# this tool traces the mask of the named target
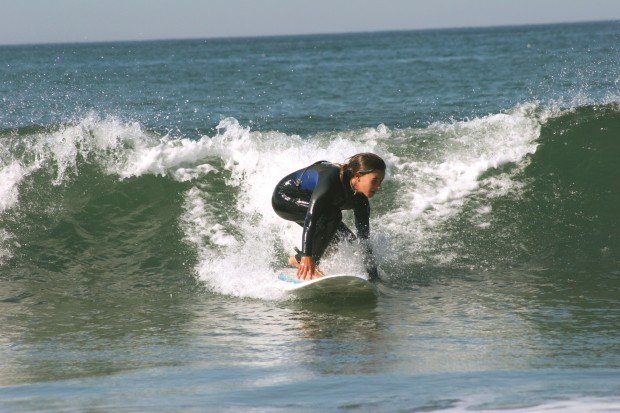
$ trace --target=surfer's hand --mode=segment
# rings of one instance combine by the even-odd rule
[[[303,256],[298,267],[297,274],[297,278],[305,280],[309,280],[314,278],[316,267],[316,265],[311,256]]]

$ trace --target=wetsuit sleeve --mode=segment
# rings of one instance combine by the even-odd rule
[[[369,238],[369,227],[370,207],[368,199],[364,196],[360,196],[358,201],[356,202],[354,210],[355,220],[355,224],[357,232],[358,237],[365,240]]]
[[[328,207],[333,196],[332,192],[339,187],[339,172],[336,168],[335,171],[320,171],[316,186],[313,191],[310,199],[307,213],[305,218],[302,236],[302,256],[312,256],[312,245],[316,228],[317,219],[325,208]]]
[[[372,249],[368,239],[370,230],[369,224],[370,212],[370,207],[368,199],[363,195],[356,204],[354,211],[355,219],[355,224],[359,238],[364,248],[364,261],[369,280],[374,281],[378,279],[378,272]]]

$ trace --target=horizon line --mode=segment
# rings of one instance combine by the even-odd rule
[[[215,36],[179,37],[139,39],[97,40],[57,41],[34,43],[27,42],[23,43],[0,43],[0,47],[42,46],[103,44],[112,43],[134,43],[153,42],[182,41],[233,40],[290,37],[334,36],[341,35],[366,34],[381,33],[408,32],[441,31],[477,29],[486,29],[509,28],[563,25],[569,25],[595,23],[620,23],[620,19],[598,20],[588,20],[557,22],[535,23],[504,24],[494,25],[454,26],[402,29],[386,29],[333,32],[334,31],[300,33],[280,34],[243,35]]]

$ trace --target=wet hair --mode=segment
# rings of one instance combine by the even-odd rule
[[[350,157],[345,164],[341,165],[341,175],[348,171],[352,175],[358,173],[362,175],[378,170],[382,171],[386,171],[386,165],[383,159],[377,155],[372,153],[359,153]]]

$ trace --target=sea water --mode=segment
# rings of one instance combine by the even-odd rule
[[[620,412],[620,163],[620,22],[561,25],[281,37],[17,46],[0,46],[0,411],[515,411]],[[275,216],[269,203],[273,187],[284,175],[318,160],[341,162],[357,152],[379,153],[389,165],[382,191],[372,199],[371,238],[381,277],[376,301],[290,300],[276,285],[277,272],[300,242],[302,229]],[[321,264],[329,271],[362,269],[358,246],[344,243]]]

